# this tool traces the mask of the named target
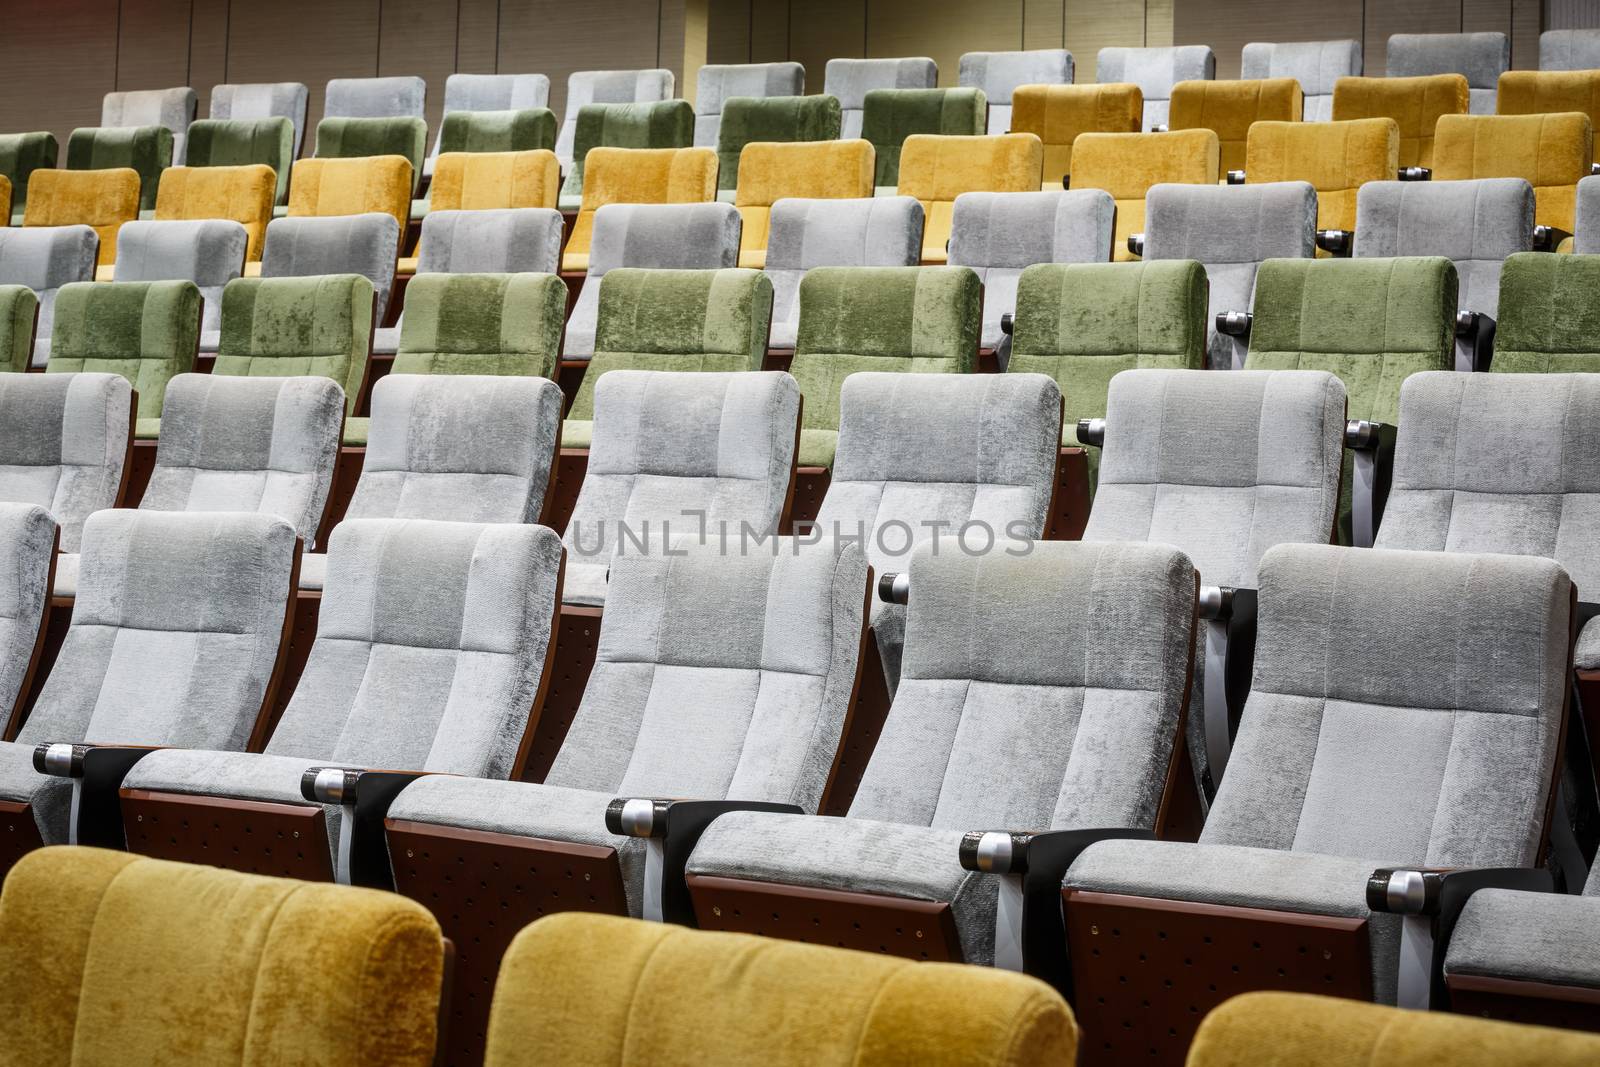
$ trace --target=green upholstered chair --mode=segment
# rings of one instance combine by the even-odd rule
[[[732,202],[737,183],[740,155],[745,145],[754,142],[790,142],[834,140],[840,136],[842,110],[838,98],[828,95],[785,97],[734,97],[724,103],[717,142],[719,198]]]
[[[202,306],[201,292],[191,280],[108,283],[82,282],[63,286],[56,298],[52,353],[46,372],[95,372],[119,374],[133,386],[138,396],[136,436],[151,438],[158,436],[167,383],[175,376],[192,370],[198,347]]]
[[[393,155],[401,156],[411,163],[414,183],[420,179],[422,164],[427,148],[427,125],[422,118],[407,116],[375,118],[325,118],[317,124],[315,154],[319,158],[352,158]]]
[[[591,439],[595,385],[603,373],[617,369],[672,371],[758,371],[762,367],[768,339],[772,299],[772,284],[763,272],[746,269],[690,270],[655,270],[616,267],[602,277],[593,356],[563,426],[561,447],[588,448]]]
[[[1505,259],[1500,280],[1500,305],[1491,370],[1510,372],[1600,372],[1600,256],[1517,253]]]
[[[926,373],[969,373],[975,362],[981,325],[982,286],[976,273],[968,267],[818,267],[806,273],[799,287],[800,310],[795,353],[790,370],[801,386],[803,401],[799,466],[831,468],[838,439],[841,389],[845,378],[859,371]]]
[[[553,378],[560,348],[567,288],[555,274],[463,274],[427,273],[414,276],[406,291],[406,308],[391,374],[511,375]],[[344,442],[348,445],[366,445],[370,420],[352,417],[346,420]]]
[[[275,204],[286,203],[290,173],[294,160],[294,123],[288,118],[279,116],[255,119],[209,119],[195,121],[189,128],[186,165],[191,167],[261,165],[271,166],[276,176]]]
[[[900,149],[907,138],[915,134],[983,136],[987,123],[987,100],[983,91],[975,88],[947,89],[881,89],[868,92],[865,97],[861,136],[873,144],[876,157],[875,186],[895,188],[899,183]]]
[[[68,139],[66,170],[97,170],[127,167],[137,172],[140,179],[140,210],[154,210],[161,171],[172,165],[173,133],[164,126],[96,127],[75,129]]]
[[[553,150],[559,124],[553,112],[546,108],[529,108],[514,110],[482,111],[455,111],[444,115],[439,142],[439,152],[502,152],[544,149]]]
[[[0,371],[23,372],[29,367],[39,304],[38,296],[26,285],[0,285]]]
[[[10,225],[20,225],[26,205],[28,180],[34,170],[42,168],[50,169],[56,166],[59,148],[55,135],[45,132],[32,132],[17,134],[0,134],[0,174],[9,180],[11,187]]]
[[[576,210],[581,203],[586,157],[591,149],[599,147],[638,149],[655,149],[689,147],[694,143],[694,107],[685,100],[665,100],[648,103],[589,104],[579,110],[574,136],[573,160],[560,193],[559,206],[564,210]]]

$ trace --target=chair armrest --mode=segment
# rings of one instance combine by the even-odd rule
[[[1418,166],[1400,168],[1398,175],[1398,181],[1430,181],[1432,174],[1431,168]]]
[[[1197,604],[1201,621],[1204,659],[1202,722],[1207,754],[1203,783],[1207,798],[1213,797],[1223,774],[1248,694],[1256,640],[1257,594],[1254,589],[1201,586]]]
[[[1353,251],[1354,232],[1349,230],[1330,230],[1316,230],[1315,241],[1317,247],[1337,257],[1349,257]]]
[[[1246,173],[1243,169],[1227,170],[1225,177],[1226,184],[1231,185],[1242,185],[1246,183]]]
[[[1387,424],[1363,420],[1350,420],[1346,425],[1345,447],[1354,452],[1354,473],[1351,497],[1352,543],[1355,547],[1372,547],[1379,524],[1392,475],[1396,428]]]
[[[1003,335],[1009,337],[1014,334],[1014,315],[1010,312],[1002,314],[1000,321],[1000,328]]]
[[[1102,418],[1079,419],[1076,429],[1076,437],[1080,444],[1095,447],[1103,447],[1106,424],[1106,420]]]
[[[885,572],[879,579],[877,585],[877,593],[879,600],[885,603],[907,604],[909,600],[909,573]]]
[[[1456,370],[1466,372],[1487,372],[1490,368],[1497,321],[1483,312],[1461,311],[1457,314],[1455,328]]]
[[[380,770],[358,770],[334,767],[311,767],[302,774],[301,795],[312,803],[340,806],[344,811],[336,861],[336,879],[345,884],[393,890],[394,884],[385,831],[385,820],[394,800],[405,787],[429,772]]]
[[[1149,132],[1155,132],[1160,133],[1169,132],[1169,126],[1166,124],[1153,124],[1151,127]]]
[[[1142,258],[1144,253],[1145,237],[1144,233],[1136,233],[1127,235],[1126,242],[1126,247],[1130,254]]]
[[[1562,241],[1572,236],[1569,232],[1552,226],[1536,225],[1534,229],[1534,239],[1533,246],[1535,251],[1554,252]]]
[[[120,791],[123,780],[136,763],[157,748],[153,746],[106,746],[87,744],[54,743],[35,746],[32,763],[39,773],[71,780],[72,788],[68,843],[119,850],[127,848],[121,815]]]
[[[1253,313],[1246,311],[1222,311],[1215,316],[1215,328],[1217,332],[1233,337],[1248,339],[1253,323]]]
[[[605,819],[607,829],[613,834],[647,839],[643,918],[689,926],[697,925],[685,878],[686,863],[705,830],[718,815],[742,811],[804,815],[803,809],[793,804],[732,800],[685,800],[617,797],[608,804]]]

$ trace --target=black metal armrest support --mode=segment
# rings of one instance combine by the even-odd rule
[[[340,883],[383,889],[393,889],[394,883],[385,830],[385,819],[394,800],[405,787],[428,772],[411,771],[361,770],[333,767],[312,767],[303,772],[300,791],[306,800],[315,803],[340,806],[344,811],[336,861],[336,878]]]
[[[647,839],[643,918],[696,926],[685,875],[687,861],[703,833],[719,815],[742,811],[805,814],[797,805],[766,802],[731,800],[685,800],[617,797],[608,804],[605,819],[607,829],[613,834]]]
[[[1168,124],[1155,124],[1150,127],[1150,132],[1156,132],[1158,133],[1169,132],[1169,128]]]
[[[1061,184],[1064,191],[1070,189],[1070,174],[1064,174],[1062,177]]]
[[[1246,183],[1246,173],[1243,169],[1227,170],[1225,177],[1226,184],[1231,185],[1241,185]]]
[[[34,767],[39,773],[72,780],[72,793],[68,843],[119,850],[126,848],[120,805],[120,788],[128,772],[137,762],[156,749],[148,746],[104,746],[88,744],[55,743],[36,745],[33,756]]]
[[[1345,446],[1354,453],[1353,478],[1351,497],[1352,544],[1356,547],[1369,547],[1373,545],[1391,480],[1395,442],[1395,426],[1364,420],[1350,420],[1346,425]]]
[[[1256,638],[1257,594],[1253,589],[1202,586],[1199,592],[1199,614],[1204,623],[1203,632],[1204,648],[1203,723],[1207,754],[1207,765],[1203,782],[1208,798],[1213,796],[1227,762],[1249,690]]]
[[[1215,318],[1215,328],[1219,333],[1238,338],[1248,338],[1253,324],[1253,313],[1246,311],[1224,311],[1218,313]]]
[[[1354,232],[1349,230],[1330,230],[1316,230],[1315,240],[1317,247],[1337,257],[1349,257],[1353,251]]]
[[[905,573],[886,572],[878,579],[877,590],[878,598],[885,603],[907,604],[909,600],[909,575]]]
[[[1061,883],[1069,867],[1088,846],[1101,840],[1154,840],[1154,832],[1135,828],[1098,828],[1090,829],[1014,833],[973,831],[964,835],[959,848],[959,860],[963,869],[1002,876],[999,905],[996,916],[996,965],[1023,972],[1050,983],[1070,995],[1071,971],[1067,957],[1064,921],[1061,908]]]
[[[1136,233],[1127,235],[1126,242],[1126,247],[1130,254],[1142,258],[1144,253],[1145,237],[1144,233]]]
[[[1418,166],[1400,168],[1397,178],[1401,181],[1430,181],[1432,174],[1431,168]]]
[[[1106,420],[1102,418],[1079,419],[1076,429],[1076,438],[1080,444],[1093,447],[1103,447],[1106,425]]]
[[[1490,368],[1497,321],[1483,312],[1461,311],[1457,313],[1455,329],[1456,341],[1456,370],[1467,372],[1487,372]]]
[[[1554,252],[1562,241],[1572,236],[1572,234],[1556,227],[1541,225],[1535,225],[1534,230],[1534,239],[1533,246],[1535,251]]]
[[[1600,175],[1600,163],[1593,163],[1592,161],[1590,169],[1590,175]]]
[[[1002,334],[1009,337],[1013,335],[1014,331],[1014,315],[1011,313],[1005,313],[1001,315],[1000,323],[1000,327]]]

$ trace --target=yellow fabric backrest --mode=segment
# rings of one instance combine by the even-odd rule
[[[1142,92],[1137,85],[1126,83],[1077,85],[1030,85],[1018,87],[1013,94],[1011,133],[1032,133],[1040,138],[1043,146],[1041,188],[1061,189],[1063,178],[1071,174],[1073,144],[1079,135],[1085,133],[1133,133],[1141,131],[1143,104]]]
[[[1577,70],[1573,71],[1507,71],[1499,77],[1497,95],[1497,115],[1527,115],[1566,112],[1581,112],[1588,116],[1592,128],[1600,114],[1600,70]],[[1599,155],[1592,161],[1600,162]]]
[[[1213,81],[1195,80],[1180,82],[1172,89],[1168,124],[1170,130],[1210,129],[1219,137],[1219,166],[1222,172],[1244,168],[1248,135],[1251,125],[1258,121],[1300,122],[1303,110],[1303,91],[1295,78],[1271,78],[1265,79]]]
[[[1390,1067],[1394,1065],[1469,1067],[1502,1067],[1507,1064],[1538,1064],[1542,1067],[1578,1067],[1600,1063],[1600,1037],[1586,1033],[1489,1021],[1456,1014],[1410,1011],[1351,1000],[1296,994],[1263,992],[1235,996],[1210,1012],[1201,1025],[1188,1054],[1187,1067],[1259,1067],[1266,1064],[1317,1064],[1323,1067]]]
[[[1535,224],[1555,227],[1570,233],[1575,230],[1576,184],[1589,173],[1593,155],[1593,134],[1588,116],[1580,111],[1537,115],[1450,115],[1439,120],[1435,149],[1434,180],[1454,180],[1501,177],[1521,177],[1533,184],[1536,198]]]
[[[1396,121],[1386,118],[1311,123],[1297,122],[1261,122],[1252,127],[1248,141],[1245,165],[1247,183],[1303,181],[1313,184],[1318,196],[1318,229],[1355,229],[1357,191],[1366,181],[1393,180],[1397,173],[1400,136]]]
[[[0,175],[0,226],[5,226],[10,224],[11,215],[12,187],[10,179],[4,175]]]
[[[569,912],[540,920],[517,935],[501,966],[489,1028],[486,1067],[520,1067],[525,1064],[607,1064],[623,1067],[670,1064],[850,1067],[857,1064],[1067,1067],[1075,1061],[1076,1029],[1070,1010],[1058,994],[1037,980],[999,969],[929,963],[753,936],[696,931],[672,925]]]
[[[412,184],[411,163],[401,155],[345,158],[310,158],[297,161],[293,164],[288,210],[289,216],[336,216],[378,212],[388,213],[397,218],[403,233],[409,219]]]
[[[1212,130],[1196,129],[1163,133],[1082,134],[1074,144],[1072,189],[1097,188],[1109,192],[1116,202],[1116,219],[1113,240],[1113,259],[1120,262],[1136,259],[1127,249],[1127,236],[1145,231],[1145,196],[1150,186],[1161,183],[1216,184],[1219,179],[1219,140]]]
[[[81,171],[38,169],[30,176],[23,222],[25,226],[56,226],[84,224],[94,228],[99,238],[98,264],[103,266],[115,263],[117,233],[122,224],[138,218],[140,181],[138,173],[129,167]]]
[[[1336,121],[1387,117],[1396,120],[1400,135],[1398,167],[1432,167],[1435,128],[1441,115],[1468,114],[1470,100],[1468,82],[1460,73],[1425,76],[1388,78],[1370,77],[1343,77],[1335,82],[1331,117]]]
[[[7,1021],[0,1025],[0,1060],[17,1065],[162,1064],[168,1067],[253,1067],[292,1063],[365,1063],[425,1067],[433,1058],[444,947],[437,922],[423,907],[396,894],[245,874],[88,848],[54,847],[31,852],[12,869],[0,894],[0,982],[8,993]]]
[[[947,259],[946,247],[950,237],[954,199],[964,192],[1018,192],[1039,190],[1042,161],[1042,142],[1032,133],[1012,133],[993,136],[914,135],[907,138],[901,150],[898,194],[914,197],[922,203],[924,215],[922,262],[943,263]]]
[[[226,219],[241,222],[248,234],[246,260],[260,260],[266,226],[271,221],[276,192],[276,174],[269,165],[255,164],[238,166],[198,167],[173,167],[161,172],[154,217],[159,220],[189,220]]]
[[[440,154],[437,159],[430,194],[430,210],[471,210],[521,208],[555,208],[560,184],[559,162],[553,151],[541,149],[509,152],[453,152]]]
[[[587,269],[595,212],[602,206],[613,203],[657,204],[710,202],[716,198],[718,163],[715,151],[709,147],[646,149],[602,147],[591,149],[585,159],[581,205],[562,258],[563,271],[583,271]]]
[[[764,268],[772,204],[782,198],[834,199],[871,197],[874,193],[875,150],[870,142],[862,139],[784,143],[772,142],[751,142],[741,150],[735,203],[742,220],[739,266],[754,269]]]

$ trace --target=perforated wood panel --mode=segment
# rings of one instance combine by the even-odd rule
[[[139,854],[181,862],[211,865],[254,874],[326,882],[334,878],[323,809],[318,805],[272,803],[123,789],[121,806],[128,849]]]
[[[556,460],[556,466],[550,501],[546,507],[548,526],[564,534],[577,501],[587,469],[588,453],[587,448],[559,448]],[[561,370],[561,386],[564,392],[566,407],[570,409],[571,403],[582,380],[581,371],[575,375],[571,393],[567,392],[568,369],[564,365]]]
[[[1079,447],[1061,447],[1058,454],[1055,485],[1050,516],[1047,521],[1046,538],[1054,540],[1080,540],[1091,508],[1086,449]]]
[[[345,517],[364,466],[365,446],[341,445],[334,469],[323,525],[319,532],[319,544],[326,545],[327,535],[335,525]]]
[[[135,508],[140,503],[154,469],[157,447],[157,442],[153,440],[136,439],[133,444],[124,502],[126,507]]]
[[[557,622],[557,637],[551,674],[541,714],[537,723],[522,780],[541,783],[548,772],[580,705],[584,690],[595,663],[602,616],[602,609],[575,605],[562,605]]]
[[[1450,1011],[1503,1021],[1600,1033],[1600,990],[1479,976],[1453,975],[1447,978]]]
[[[30,805],[16,802],[0,801],[0,884],[12,866],[28,852],[41,847],[43,843]]]
[[[881,732],[891,704],[875,634],[869,632],[862,644],[854,701],[845,725],[835,766],[822,799],[820,814],[842,816],[846,814]]]
[[[820,467],[800,466],[796,470],[790,516],[790,528],[785,532],[793,534],[795,525],[814,521],[831,482],[830,470]]]

